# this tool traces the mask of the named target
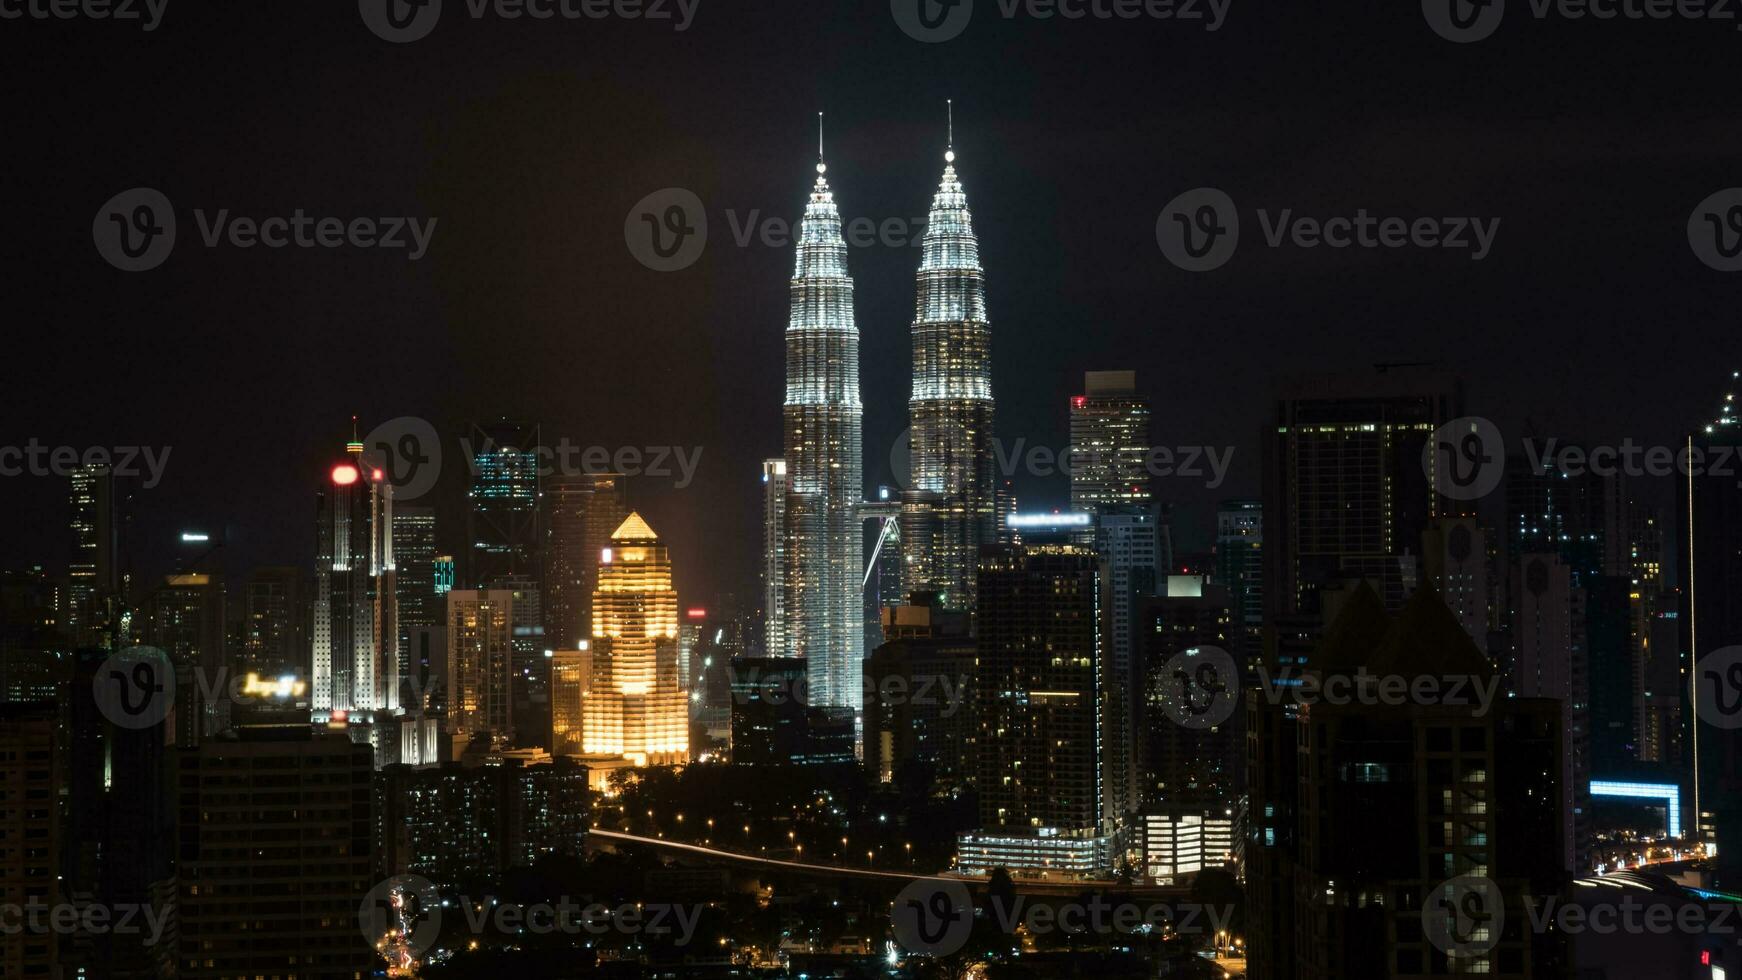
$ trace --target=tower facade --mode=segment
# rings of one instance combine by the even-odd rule
[[[786,653],[806,659],[812,705],[857,711],[860,706],[863,633],[861,590],[863,543],[858,509],[863,499],[862,409],[859,390],[858,339],[840,215],[825,176],[826,166],[819,161],[817,179],[804,212],[790,292],[790,315],[786,332],[787,374],[783,419],[787,489],[785,498],[783,580]]]
[[[764,524],[761,582],[763,589],[764,645],[767,656],[788,656],[785,601],[785,497],[787,489],[786,460],[775,458],[763,460],[762,469]]]
[[[939,590],[947,607],[973,608],[976,567],[982,545],[994,542],[996,513],[992,436],[994,407],[990,374],[990,333],[978,247],[963,189],[954,169],[952,148],[931,208],[922,243],[912,333],[912,389],[910,398],[911,488],[903,498],[904,591]]]
[[[364,463],[362,442],[354,440],[348,444],[346,456],[331,468],[327,484],[317,496],[317,547],[311,675],[311,703],[318,721],[340,710],[358,721],[371,720],[376,712],[392,712],[399,707],[397,581],[393,545],[393,489],[380,470]]]
[[[596,587],[597,561],[610,536],[627,514],[624,475],[615,473],[586,473],[557,477],[544,485],[544,502],[546,510],[545,575],[543,599],[546,644],[553,650],[572,650],[591,633],[591,598]]]
[[[1134,371],[1102,371],[1085,373],[1085,394],[1071,397],[1071,448],[1070,475],[1072,509],[1092,512],[1114,505],[1148,506],[1152,501],[1152,482],[1148,467],[1151,448],[1149,440],[1150,405],[1136,393]]]
[[[623,756],[637,765],[670,765],[688,762],[688,709],[678,663],[678,606],[668,549],[639,514],[632,512],[612,535],[610,546],[600,552],[597,590],[594,595],[591,647],[591,676],[583,708],[583,748],[586,755]]]

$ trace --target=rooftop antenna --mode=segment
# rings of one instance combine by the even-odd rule
[[[952,163],[955,158],[953,150],[953,99],[946,99],[947,122],[948,128],[947,147],[945,157],[947,163]]]

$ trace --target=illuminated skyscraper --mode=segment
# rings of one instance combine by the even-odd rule
[[[632,512],[615,532],[599,559],[598,590],[594,593],[591,650],[591,679],[586,691],[583,714],[583,750],[589,756],[619,756],[638,766],[680,764],[688,761],[688,710],[678,662],[678,601],[673,586],[669,552],[639,514]]]
[[[1148,505],[1152,502],[1151,479],[1148,471],[1150,406],[1147,401],[1137,395],[1133,371],[1103,371],[1085,373],[1085,393],[1071,398],[1071,502],[1073,509],[1093,511],[1112,505]]]
[[[864,614],[861,596],[863,541],[858,509],[863,500],[862,408],[859,389],[858,338],[853,309],[853,282],[848,273],[839,213],[819,159],[816,181],[805,210],[790,287],[790,315],[786,332],[787,372],[783,414],[787,493],[785,499],[783,585],[787,654],[806,658],[813,705],[857,710],[860,704]]]
[[[562,476],[546,482],[543,489],[546,514],[545,583],[543,594],[546,645],[553,650],[571,650],[590,633],[591,597],[596,587],[597,559],[612,533],[627,514],[623,475],[614,473],[587,473]]]
[[[995,540],[996,511],[992,438],[994,408],[990,375],[990,333],[978,247],[964,193],[953,166],[953,148],[945,153],[946,164],[922,240],[912,336],[912,387],[910,400],[912,488],[903,495],[904,591],[938,590],[949,608],[972,609],[979,549]]]
[[[507,590],[454,590],[447,594],[447,677],[451,690],[448,703],[448,732],[495,744],[506,744],[512,729],[513,720],[512,683],[512,626],[514,619],[514,592]]]
[[[763,462],[764,533],[762,577],[765,652],[769,656],[787,656],[784,568],[785,554],[785,497],[787,489],[786,466],[784,459],[768,459]]]
[[[334,712],[346,712],[353,722],[371,720],[376,712],[397,710],[399,694],[396,575],[391,528],[393,524],[392,486],[378,469],[363,462],[363,443],[354,439],[348,444],[346,456],[329,470],[327,486],[317,495],[317,549],[311,677],[311,698],[316,720],[325,720]]]
[[[539,496],[540,490],[538,451],[541,438],[539,424],[503,420],[472,425],[470,445],[472,480],[469,490],[468,535],[470,564],[465,570],[471,587],[494,588],[501,579],[516,576],[537,578],[541,573],[538,551],[541,543]]]
[[[80,466],[71,472],[70,479],[71,530],[73,534],[74,554],[68,569],[69,582],[65,620],[68,632],[78,646],[107,645],[100,633],[108,618],[105,610],[107,602],[116,593],[116,524],[113,474],[105,467]]]

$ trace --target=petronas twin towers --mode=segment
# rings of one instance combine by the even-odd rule
[[[784,406],[785,491],[772,506],[770,548],[781,552],[768,556],[770,654],[806,658],[811,706],[857,711],[861,708],[865,625],[864,540],[865,503],[857,331],[842,223],[818,148],[817,176],[800,227],[786,338],[786,394]],[[904,591],[937,590],[951,608],[972,609],[975,565],[981,544],[992,539],[994,524],[990,334],[978,248],[951,147],[923,237],[912,335],[911,478],[901,502],[900,522]]]

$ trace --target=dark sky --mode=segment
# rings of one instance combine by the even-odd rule
[[[1710,271],[1691,254],[1684,227],[1697,202],[1742,180],[1735,77],[1742,46],[1736,22],[1539,19],[1519,0],[1491,39],[1457,46],[1431,32],[1416,2],[1234,3],[1219,32],[1181,21],[1006,18],[986,0],[958,39],[925,45],[900,32],[886,3],[702,1],[689,31],[647,21],[474,18],[455,0],[423,41],[389,45],[365,28],[355,2],[227,3],[172,0],[155,32],[113,21],[0,20],[0,70],[10,78],[4,156],[7,335],[0,444],[172,446],[164,483],[137,496],[137,551],[148,565],[179,526],[227,527],[231,573],[256,563],[312,561],[312,495],[353,416],[429,418],[449,437],[443,538],[460,543],[458,435],[475,415],[531,416],[578,444],[702,447],[695,486],[643,479],[631,496],[672,545],[685,597],[751,586],[759,534],[758,460],[777,453],[790,248],[737,247],[727,213],[796,217],[813,175],[815,111],[828,112],[830,178],[847,217],[922,216],[939,177],[945,98],[956,100],[957,153],[987,268],[1000,436],[1063,444],[1067,403],[1086,369],[1133,368],[1155,407],[1157,444],[1238,446],[1228,485],[1163,480],[1160,493],[1181,506],[1179,538],[1199,543],[1210,504],[1258,488],[1257,440],[1273,375],[1386,361],[1441,360],[1468,380],[1469,407],[1514,434],[1667,441],[1713,410],[1737,356],[1738,275]],[[855,248],[868,482],[887,481],[888,449],[904,422],[916,248]],[[1316,215],[1478,216],[1502,219],[1493,254],[1264,248],[1255,209]],[[437,217],[431,253],[414,263],[402,251],[202,247],[193,214]],[[1203,275],[1170,266],[1155,243],[1156,215],[1176,193],[1207,184],[1228,192],[1249,224],[1234,262]],[[96,254],[91,221],[108,197],[136,185],[160,189],[174,204],[181,228],[174,254],[151,272],[118,272]],[[661,275],[639,265],[624,245],[624,217],[647,193],[675,185],[702,197],[712,226],[706,255],[686,271]],[[64,483],[52,478],[0,477],[5,566],[66,560]],[[1020,481],[1025,506],[1063,500],[1058,478]]]

